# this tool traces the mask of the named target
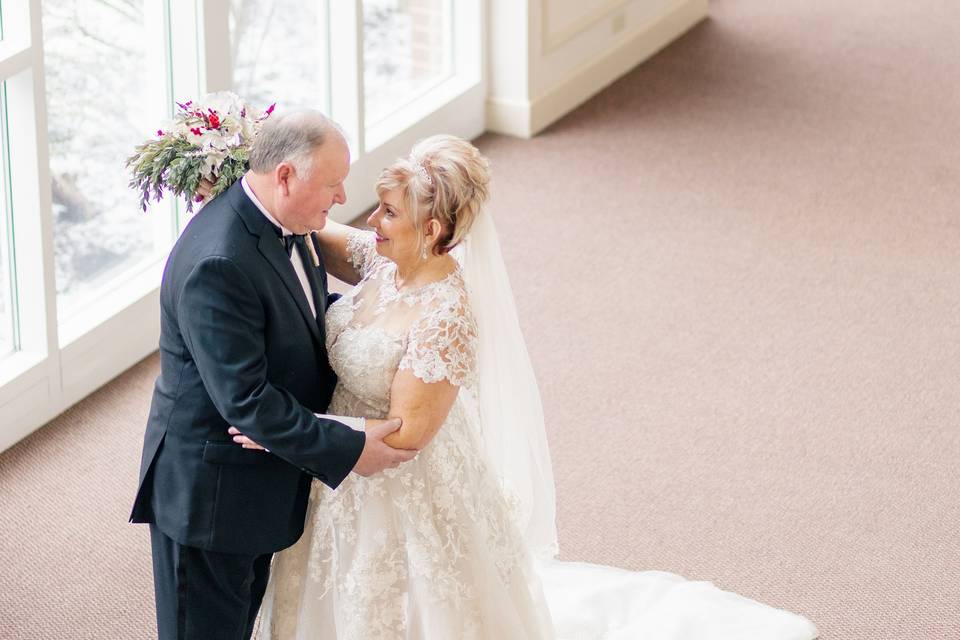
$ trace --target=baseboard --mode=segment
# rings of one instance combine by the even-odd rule
[[[522,137],[532,137],[583,103],[623,75],[652,56],[708,16],[708,0],[678,0],[653,19],[635,29],[635,34],[618,46],[571,72],[567,77],[545,93],[529,101],[488,98],[486,102],[487,112],[487,129],[493,132]]]
[[[531,124],[531,105],[530,101],[511,100],[496,98],[486,98],[486,127],[487,131],[523,138],[528,138],[533,135]]]

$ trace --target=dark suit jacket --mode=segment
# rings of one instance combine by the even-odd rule
[[[217,552],[255,554],[272,552],[292,545],[302,534],[312,474],[334,489],[352,469],[363,448],[366,436],[340,423],[313,416],[327,408],[336,380],[327,360],[323,315],[327,301],[326,271],[306,263],[318,316],[315,320],[288,257],[273,226],[246,195],[239,181],[196,215],[186,227],[166,263],[161,290],[160,372],[155,388],[144,441],[139,486],[130,521],[153,522],[165,534],[182,544]],[[232,442],[226,429],[232,424],[271,452],[247,450]]]

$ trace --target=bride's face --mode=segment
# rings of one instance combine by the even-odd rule
[[[420,245],[418,232],[415,226],[411,213],[405,210],[402,193],[398,188],[381,194],[379,205],[375,211],[368,217],[367,223],[376,233],[376,249],[379,254],[395,262],[404,263],[417,260]]]

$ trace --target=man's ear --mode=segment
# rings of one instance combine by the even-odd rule
[[[289,163],[281,162],[276,167],[274,171],[274,176],[276,185],[281,191],[282,195],[289,196],[289,178],[294,174],[294,169]]]

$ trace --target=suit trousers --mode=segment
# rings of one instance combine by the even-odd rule
[[[151,524],[150,529],[153,563],[158,633],[159,640],[249,640],[268,583],[272,554],[252,555],[219,553],[179,544]]]

